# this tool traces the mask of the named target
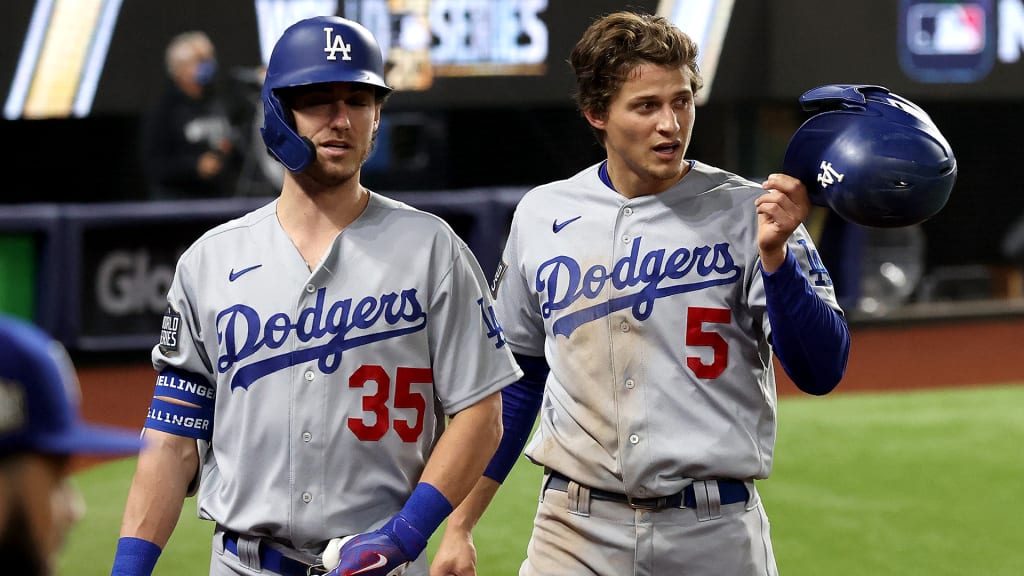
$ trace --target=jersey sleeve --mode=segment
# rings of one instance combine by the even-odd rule
[[[838,303],[832,281],[809,234],[804,225],[800,225],[793,233],[788,241],[788,249],[795,259],[800,272],[805,276],[814,293],[827,305],[842,315],[843,311]],[[771,328],[766,309],[766,296],[764,284],[758,267],[754,267],[752,276],[753,288],[750,293],[750,306],[752,310],[756,310],[765,334],[770,336]]]
[[[530,289],[527,271],[521,251],[523,247],[521,240],[523,222],[521,213],[518,209],[512,223],[509,236],[506,242],[501,261],[492,281],[491,290],[495,300],[495,310],[513,353],[536,357],[544,357],[545,331],[538,301]]]
[[[162,319],[159,342],[153,347],[151,354],[152,365],[158,373],[168,369],[187,372],[204,377],[212,386],[216,381],[216,375],[206,350],[202,345],[201,337],[203,328],[195,301],[195,283],[190,270],[187,258],[190,252],[186,252],[179,262],[167,296],[167,308]]]
[[[493,302],[483,273],[471,250],[457,238],[450,270],[442,279],[431,300],[428,324],[428,334],[431,349],[434,385],[446,414],[454,414],[493,393],[519,378],[522,374],[512,355],[494,311]]]

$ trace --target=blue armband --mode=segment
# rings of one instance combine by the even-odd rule
[[[151,576],[162,550],[158,545],[143,539],[131,537],[121,537],[118,541],[113,566],[111,570],[111,576]]]
[[[212,437],[213,427],[213,409],[178,404],[154,398],[148,411],[145,427],[176,435],[209,441]]]
[[[177,435],[208,441],[212,438],[214,409],[216,397],[216,389],[201,375],[172,368],[164,368],[157,377],[152,403],[147,413],[145,427]],[[188,405],[168,401],[163,398],[184,402]]]
[[[216,397],[216,390],[214,386],[210,385],[205,377],[189,372],[166,368],[160,372],[157,378],[153,397],[163,397],[178,400],[207,409],[213,409]]]
[[[524,372],[524,377],[502,389],[502,408],[503,434],[498,449],[482,474],[502,484],[519,458],[532,430],[542,402],[544,389],[549,367],[544,357],[538,357],[515,355],[515,359]]]

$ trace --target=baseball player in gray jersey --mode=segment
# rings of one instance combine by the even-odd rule
[[[128,498],[112,575],[150,574],[178,519],[185,496],[197,489],[198,516],[216,523],[209,574],[425,576],[427,539],[474,486],[497,447],[502,432],[499,390],[522,376],[496,322],[486,280],[468,247],[441,219],[369,191],[360,184],[361,165],[368,157],[389,87],[384,82],[381,52],[371,34],[359,24],[335,16],[298,21],[283,33],[270,58],[263,93],[266,120],[262,133],[269,150],[288,170],[277,200],[206,233],[181,256],[169,295],[161,338],[152,355],[158,378],[144,433],[151,446],[141,454]]]
[[[520,453],[539,409],[540,425],[524,453],[545,471],[534,527],[520,575],[751,576],[777,574],[767,519],[754,483],[771,472],[776,426],[776,397],[773,352],[800,389],[812,394],[828,394],[843,377],[849,349],[849,333],[829,278],[802,223],[810,208],[805,186],[792,177],[775,173],[760,185],[685,156],[694,120],[694,96],[703,84],[695,63],[697,45],[664,18],[622,11],[594,21],[571,53],[579,107],[607,152],[607,159],[569,178],[530,190],[517,206],[502,260],[492,285],[505,337],[526,375],[503,392],[505,436],[483,479],[452,516],[434,563],[435,574],[475,574],[471,529]]]

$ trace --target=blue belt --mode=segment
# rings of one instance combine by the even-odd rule
[[[287,557],[279,551],[265,545],[261,542],[259,546],[259,557],[262,570],[276,573],[282,576],[305,576],[320,575],[326,573],[322,566],[309,564]],[[224,545],[225,549],[238,556],[237,542],[239,537],[238,533],[230,531],[224,531]]]
[[[590,487],[590,498],[599,500],[626,504],[635,509],[652,510],[660,510],[670,508],[697,508],[696,499],[693,484],[687,486],[680,492],[668,496],[645,498],[635,498],[624,494],[606,491]],[[745,482],[737,480],[717,480],[721,505],[748,501],[749,493]],[[567,492],[570,479],[558,472],[550,470],[550,476],[548,481],[547,488],[563,492]]]

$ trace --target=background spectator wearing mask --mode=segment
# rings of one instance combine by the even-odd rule
[[[151,199],[202,198],[233,195],[242,158],[237,140],[233,101],[216,87],[217,65],[214,46],[208,35],[200,31],[188,31],[175,36],[167,46],[165,56],[167,70],[171,81],[154,107],[149,110],[143,123],[143,167]]]

